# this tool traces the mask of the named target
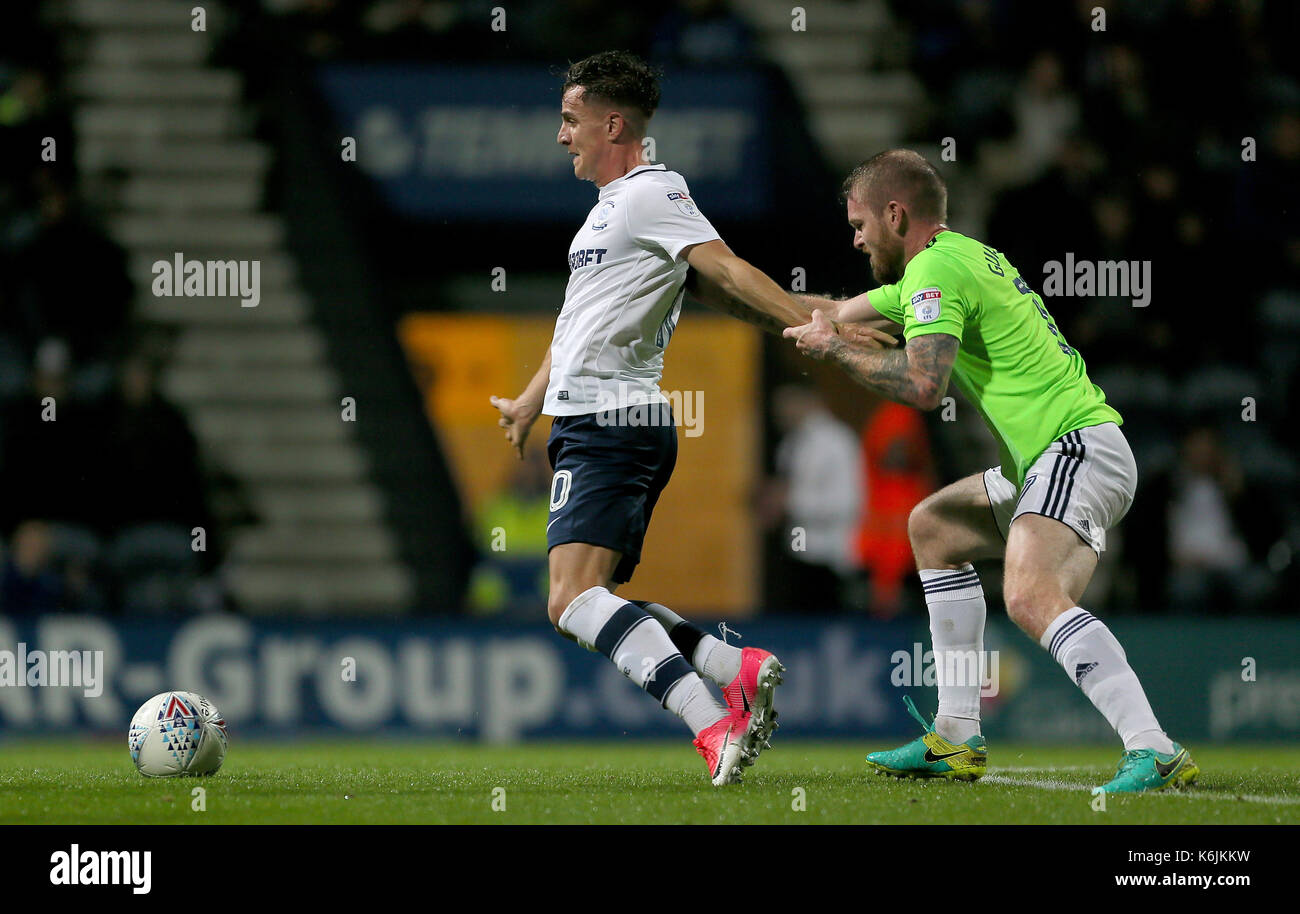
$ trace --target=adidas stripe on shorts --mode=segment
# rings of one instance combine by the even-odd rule
[[[1027,471],[1024,484],[1020,490],[995,467],[984,472],[984,484],[1000,532],[1005,540],[1012,520],[1024,514],[1039,514],[1057,519],[1073,529],[1100,555],[1105,549],[1106,531],[1120,522],[1132,504],[1137,480],[1137,468],[1132,452],[1120,428],[1114,423],[1105,423],[1072,431],[1053,442]]]

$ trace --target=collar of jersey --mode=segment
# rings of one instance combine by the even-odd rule
[[[614,188],[622,182],[635,175],[647,170],[666,171],[666,163],[658,163],[653,165],[647,165],[639,166],[630,171],[626,174],[608,183],[600,189],[600,196],[604,196],[607,191]]]
[[[944,225],[933,237],[926,243],[925,248],[933,247],[937,242],[940,236],[946,233],[950,233],[953,231]]]

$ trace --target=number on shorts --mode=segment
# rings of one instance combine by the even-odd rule
[[[551,488],[551,497],[549,511],[554,512],[562,508],[567,502],[570,494],[572,482],[572,472],[566,469],[557,471],[553,477]]]

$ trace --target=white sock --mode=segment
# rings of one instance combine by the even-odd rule
[[[739,674],[741,665],[742,651],[739,647],[726,643],[714,636],[705,633],[693,651],[692,666],[706,678],[723,688],[731,684]]]
[[[676,648],[666,632],[645,609],[612,594],[604,587],[596,586],[585,591],[572,601],[560,618],[557,627],[608,657],[622,673],[657,699],[661,705],[681,717],[696,734],[727,716],[728,711],[710,695],[699,677]]]
[[[694,669],[707,679],[724,688],[729,685],[739,675],[742,656],[741,648],[729,644],[709,634],[701,627],[683,618],[662,604],[646,601],[635,601],[657,620],[683,655],[689,659]]]
[[[935,726],[940,735],[952,742],[961,743],[980,733],[980,695],[984,668],[983,639],[986,617],[986,604],[981,584],[972,564],[967,564],[956,570],[919,570],[929,613],[939,697]],[[948,672],[956,672],[955,681],[948,681]]]
[[[717,701],[710,692],[707,685],[696,672],[691,672],[678,681],[667,693],[664,705],[666,709],[680,717],[696,735],[725,718],[728,713]]]
[[[1136,675],[1129,665],[1121,645],[1104,624],[1082,608],[1074,607],[1060,615],[1049,625],[1039,642],[1065,670],[1120,736],[1126,750],[1149,748],[1165,755],[1173,752],[1172,742],[1160,727]]]

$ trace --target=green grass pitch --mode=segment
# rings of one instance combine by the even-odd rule
[[[747,771],[744,784],[713,789],[688,742],[541,743],[504,747],[477,744],[396,742],[358,737],[352,739],[283,743],[233,742],[222,771],[210,778],[150,780],[136,774],[123,743],[0,742],[0,823],[118,824],[187,823],[264,824],[480,824],[643,823],[742,824],[779,823],[920,824],[981,823],[1247,824],[1300,823],[1300,746],[1193,746],[1202,774],[1199,785],[1186,791],[1108,799],[1106,811],[1093,811],[1087,789],[1108,779],[1119,756],[1117,749],[992,745],[990,774],[976,784],[902,781],[870,774],[861,759],[879,744],[780,742]],[[206,811],[193,811],[191,790],[205,787]]]

